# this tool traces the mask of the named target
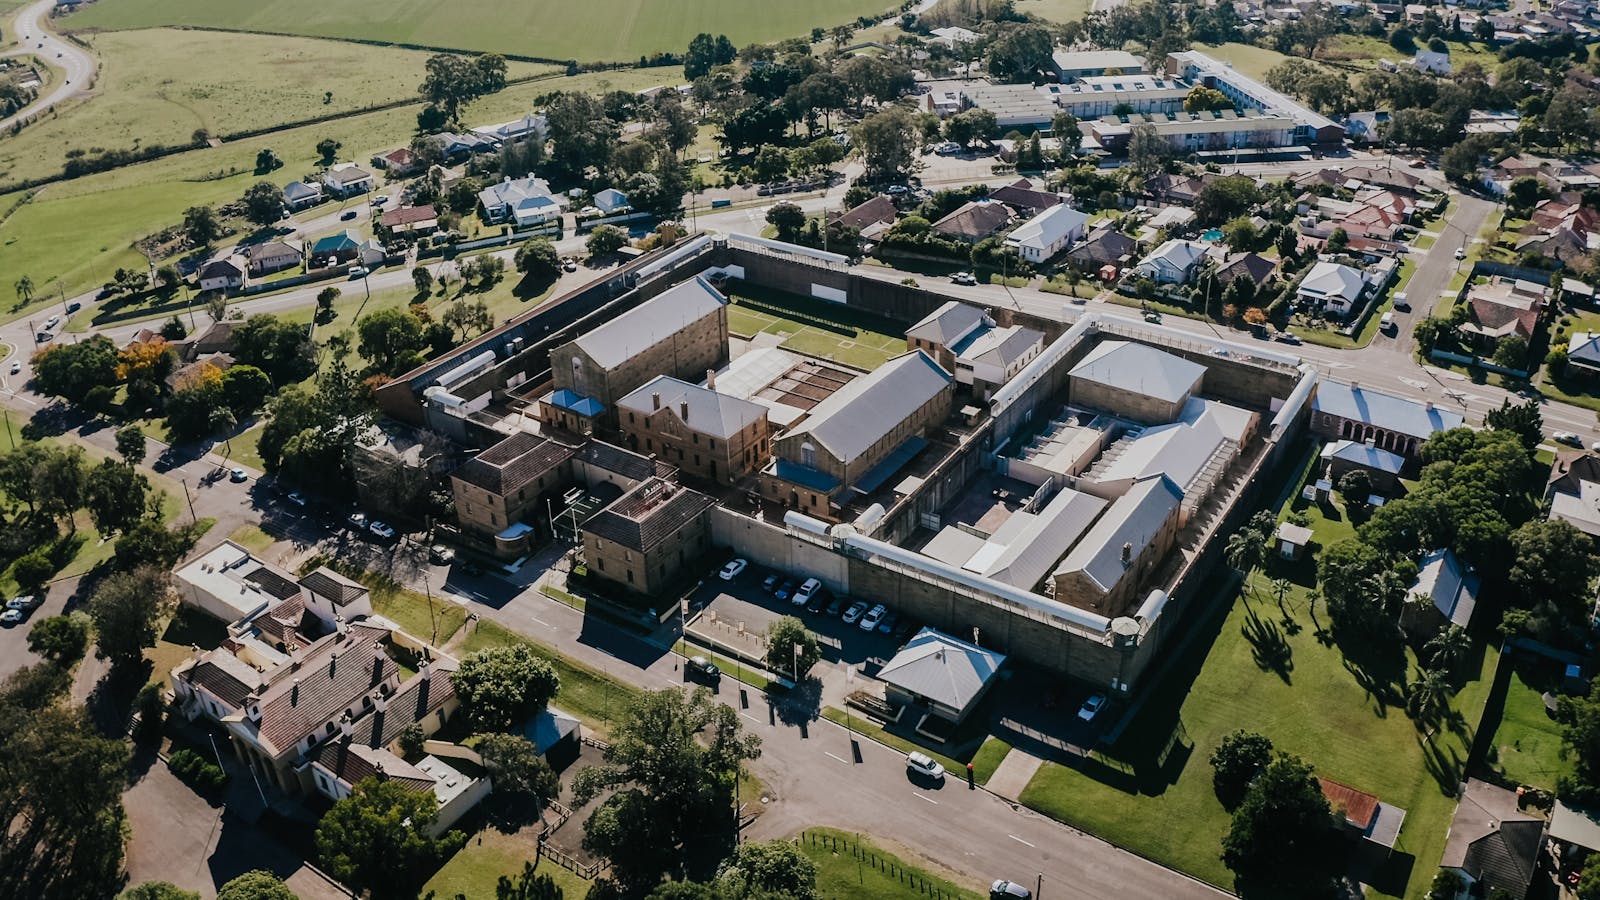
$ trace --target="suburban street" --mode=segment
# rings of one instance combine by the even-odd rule
[[[19,48],[0,55],[0,57],[31,55],[39,57],[62,74],[62,80],[28,106],[12,116],[0,121],[0,129],[6,129],[18,121],[89,91],[95,76],[96,64],[93,56],[77,45],[56,35],[48,26],[50,14],[55,5],[54,0],[39,0],[17,12],[12,26],[21,44]]]

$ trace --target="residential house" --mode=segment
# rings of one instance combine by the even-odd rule
[[[1345,119],[1346,135],[1352,140],[1363,143],[1379,140],[1390,122],[1390,112],[1386,110],[1373,110],[1350,113]]]
[[[982,35],[965,28],[951,26],[932,29],[927,42],[940,44],[954,51],[963,47],[970,47],[982,39]]]
[[[1351,267],[1331,262],[1318,261],[1301,281],[1297,289],[1298,302],[1308,307],[1318,309],[1328,315],[1342,317],[1350,315],[1366,294],[1367,282],[1360,271]]]
[[[1465,423],[1461,414],[1435,406],[1431,401],[1414,401],[1360,386],[1324,379],[1318,383],[1312,399],[1311,431],[1327,440],[1347,439],[1364,443],[1371,439],[1374,445],[1414,460],[1422,443],[1438,432],[1460,427]]]
[[[285,204],[291,211],[299,211],[321,202],[323,198],[323,190],[321,184],[293,181],[284,186],[283,193]]]
[[[1042,264],[1082,239],[1089,216],[1065,204],[1060,204],[1049,208],[1023,223],[1011,232],[1006,239],[1006,246],[1013,248],[1023,260],[1036,264]]]
[[[1215,269],[1214,276],[1218,283],[1224,286],[1228,285],[1241,276],[1249,276],[1254,284],[1259,287],[1267,284],[1276,277],[1277,267],[1277,260],[1246,252],[1231,254]]]
[[[1448,76],[1452,71],[1452,65],[1448,51],[1440,52],[1427,49],[1419,49],[1411,61],[1411,65],[1416,71],[1431,75]]]
[[[1363,843],[1373,845],[1386,854],[1392,850],[1398,838],[1406,813],[1404,809],[1383,803],[1374,795],[1320,776],[1316,779],[1336,818],[1340,820],[1346,835]]]
[[[230,256],[205,263],[197,272],[200,291],[220,290],[224,291],[242,288],[247,281],[248,273],[246,265],[238,258]]]
[[[351,162],[333,165],[323,174],[323,181],[328,190],[339,197],[349,197],[369,192],[374,188],[374,179],[371,173]]]
[[[447,161],[456,162],[477,154],[493,151],[498,147],[497,142],[475,133],[462,134],[453,132],[441,132],[430,138],[438,146],[441,157]]]
[[[1573,333],[1568,343],[1567,364],[1566,370],[1568,374],[1590,377],[1600,376],[1600,332],[1585,331]]]
[[[1477,602],[1481,581],[1447,547],[1428,552],[1419,563],[1419,574],[1408,590],[1406,603],[1402,609],[1401,625],[1420,640],[1424,640],[1440,630],[1454,626],[1466,629],[1469,625]]]
[[[363,779],[376,778],[399,785],[409,792],[434,796],[436,811],[427,831],[435,838],[445,833],[491,791],[492,783],[482,767],[481,758],[474,751],[451,744],[449,757],[429,753],[413,764],[399,755],[398,729],[386,745],[384,739],[390,736],[389,715],[364,716],[358,723],[341,719],[339,735],[308,753],[310,780],[317,791],[333,802],[348,797]],[[434,689],[419,687],[396,699],[403,704],[416,704],[431,697]],[[425,681],[448,683],[448,674]],[[429,669],[444,666],[444,662],[424,663]],[[425,682],[420,676],[406,683]],[[391,721],[400,722],[405,717],[393,717]]]
[[[1019,215],[1035,215],[1063,203],[1063,197],[1059,194],[1034,189],[1031,182],[1024,178],[1014,183],[997,188],[989,193],[989,200],[1004,203]]]
[[[643,595],[659,595],[685,572],[703,570],[703,558],[712,548],[710,511],[717,501],[712,497],[655,476],[629,491],[602,511],[588,518],[582,525],[584,558],[591,574]]]
[[[352,229],[346,229],[337,233],[323,237],[314,242],[309,252],[310,266],[315,268],[346,264],[356,260],[360,254],[362,241]]]
[[[403,178],[408,177],[421,170],[424,164],[422,159],[409,148],[403,147],[372,157],[370,164],[383,171],[391,178]]]
[[[715,391],[715,373],[710,373],[705,387],[662,374],[618,400],[618,420],[627,448],[655,456],[694,476],[730,486],[765,465],[770,454],[769,427],[766,406]]]
[[[242,248],[243,253],[247,260],[249,275],[258,276],[301,266],[303,262],[303,247],[299,242],[285,239],[278,239],[250,245]]]
[[[884,685],[885,697],[892,705],[908,708],[923,715],[931,714],[952,724],[960,724],[978,706],[1006,659],[1004,655],[955,638],[924,626],[879,670],[876,676]],[[902,714],[902,721],[909,725],[921,725]]]
[[[1188,284],[1196,275],[1211,245],[1201,242],[1171,238],[1142,259],[1134,269],[1135,274],[1161,284]]]
[[[531,176],[518,179],[506,179],[479,192],[479,204],[482,217],[486,223],[493,224],[510,221],[520,228],[541,225],[560,217],[563,203],[551,191],[547,181]]]
[[[1557,454],[1546,486],[1545,499],[1550,508],[1549,519],[1565,521],[1594,538],[1600,539],[1600,457],[1582,450],[1559,450]]]
[[[852,229],[860,232],[873,225],[893,223],[897,217],[898,211],[891,199],[885,195],[879,194],[834,218],[830,224]]]
[[[397,207],[386,211],[381,215],[379,223],[381,229],[389,235],[429,234],[438,229],[438,214],[432,203],[421,206]]]
[[[612,215],[628,211],[631,208],[626,194],[614,188],[608,188],[594,194],[593,205],[606,215]]]
[[[1488,282],[1469,286],[1464,297],[1470,317],[1457,328],[1458,332],[1471,344],[1484,352],[1490,352],[1504,338],[1515,335],[1531,341],[1547,302],[1548,288],[1530,281],[1497,276]]]
[[[1130,264],[1138,250],[1138,244],[1135,239],[1118,231],[1109,223],[1102,223],[1094,228],[1081,243],[1067,252],[1066,261],[1077,268],[1099,271],[1109,266],[1119,270]],[[1112,272],[1113,279],[1117,273]]]
[[[548,123],[546,116],[531,113],[518,119],[493,125],[471,128],[472,133],[478,137],[498,145],[527,138],[542,140],[547,133]]]
[[[1440,867],[1458,873],[1470,892],[1493,893],[1500,890],[1513,898],[1525,898],[1539,865],[1539,854],[1543,840],[1544,822],[1542,817],[1522,810],[1519,793],[1478,779],[1468,778],[1465,784],[1449,828]]]
[[[932,224],[932,231],[943,237],[967,243],[974,244],[1004,229],[1010,223],[1011,213],[1004,204],[983,199],[968,202]]]

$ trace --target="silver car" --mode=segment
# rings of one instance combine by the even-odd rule
[[[843,615],[842,619],[845,624],[855,624],[868,609],[868,604],[861,601],[857,601],[848,608]]]

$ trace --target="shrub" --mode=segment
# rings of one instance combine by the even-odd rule
[[[135,700],[135,709],[138,714],[138,719],[133,734],[135,742],[143,746],[153,746],[159,744],[162,734],[165,706],[160,685],[156,684],[147,684],[138,694]]]
[[[227,775],[219,766],[208,761],[193,750],[183,749],[172,754],[168,761],[169,767],[178,778],[198,792],[205,793],[214,792],[221,789],[227,780]]]

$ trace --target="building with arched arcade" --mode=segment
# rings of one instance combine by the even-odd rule
[[[1414,460],[1423,442],[1436,433],[1462,426],[1465,419],[1460,414],[1437,407],[1430,402],[1413,401],[1352,384],[1321,380],[1313,397],[1310,427],[1313,432],[1329,440],[1348,440],[1374,446]]]

